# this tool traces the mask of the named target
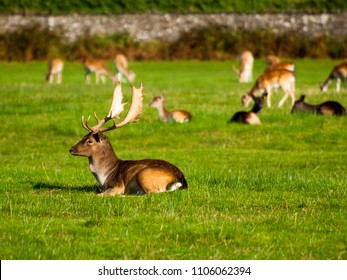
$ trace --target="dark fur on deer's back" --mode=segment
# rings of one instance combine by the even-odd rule
[[[317,114],[324,115],[345,115],[346,113],[346,109],[339,103],[335,101],[327,101],[320,104],[311,104],[304,102],[305,98],[305,95],[301,95],[300,99],[297,100],[292,108],[291,113],[302,112]]]

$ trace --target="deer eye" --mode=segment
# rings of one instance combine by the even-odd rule
[[[87,139],[86,143],[89,145],[91,145],[95,142],[91,139]]]

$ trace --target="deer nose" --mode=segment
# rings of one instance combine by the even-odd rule
[[[71,147],[69,150],[70,153],[72,154],[74,150],[74,147]]]

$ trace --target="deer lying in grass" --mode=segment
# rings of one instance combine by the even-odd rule
[[[131,83],[135,80],[135,76],[136,76],[134,72],[128,70],[128,62],[126,57],[122,54],[117,54],[114,60],[114,61],[117,72],[117,75],[118,81],[122,81],[123,76],[125,76],[129,81]]]
[[[258,116],[264,105],[265,100],[267,97],[267,93],[263,93],[260,97],[256,97],[252,96],[253,99],[255,103],[251,111],[247,112],[244,111],[236,112],[233,116],[229,121],[229,123],[234,122],[243,123],[252,125],[261,124],[261,122]]]
[[[62,59],[58,58],[53,58],[55,59],[50,60],[48,66],[48,71],[46,75],[46,81],[50,83],[50,84],[54,83],[54,80],[57,84],[61,84],[62,82],[62,73],[64,66],[64,62]]]
[[[292,105],[294,105],[295,99],[295,77],[293,72],[283,69],[277,69],[277,70],[266,72],[259,76],[251,90],[247,94],[243,95],[241,100],[244,107],[248,106],[251,101],[253,96],[259,92],[267,92],[268,96],[267,99],[267,103],[268,107],[271,107],[271,91],[279,87],[285,92],[285,94],[278,104],[278,107],[281,107],[290,95],[292,100]]]
[[[107,68],[102,60],[95,59],[91,58],[88,58],[84,59],[83,63],[85,70],[85,82],[90,85],[90,75],[91,73],[95,73],[96,84],[98,84],[100,79],[103,84],[105,84],[106,80],[105,76],[109,77],[113,83],[117,82],[117,77]]]
[[[327,101],[320,104],[315,105],[306,103],[304,102],[305,98],[305,95],[301,95],[300,99],[297,100],[294,105],[291,111],[291,113],[303,112],[316,114],[325,115],[338,115],[338,116],[347,114],[346,113],[346,109],[339,103],[335,101]]]
[[[104,132],[123,127],[128,123],[137,122],[137,118],[142,111],[143,89],[142,82],[139,88],[132,87],[132,100],[129,111],[125,117],[119,124],[114,121],[120,114],[124,108],[122,101],[123,97],[121,89],[121,83],[118,82],[114,91],[112,105],[110,110],[106,117],[100,120],[94,115],[98,123],[91,128],[88,123],[89,119],[85,122],[82,116],[82,126],[89,132],[77,144],[70,149],[71,155],[88,157],[90,170],[96,178],[104,192],[99,196],[110,196],[128,194],[147,194],[172,191],[187,188],[187,183],[183,174],[177,167],[165,161],[153,159],[135,160],[122,160],[117,157],[108,139],[104,134]],[[114,123],[112,126],[102,128],[102,125],[112,119]]]
[[[240,69],[238,74],[238,78],[240,83],[247,83],[252,81],[253,73],[253,68],[254,58],[251,52],[249,51],[245,51],[240,55],[239,59]]]
[[[320,87],[321,91],[326,92],[329,84],[330,84],[332,80],[336,80],[336,91],[338,92],[340,91],[340,87],[341,81],[342,79],[343,85],[344,85],[347,79],[347,62],[344,62],[340,64],[335,66],[331,72],[326,80],[322,83],[320,83]]]
[[[178,110],[168,111],[165,109],[164,100],[165,102],[165,97],[162,93],[162,95],[153,97],[153,101],[149,104],[150,107],[157,108],[160,120],[163,122],[172,122],[183,123],[188,122],[191,120],[192,116],[188,111],[182,110]]]

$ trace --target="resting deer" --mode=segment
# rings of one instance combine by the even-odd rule
[[[336,80],[336,91],[338,92],[340,91],[340,87],[341,81],[342,79],[343,85],[344,85],[347,79],[347,62],[344,62],[340,64],[335,66],[326,80],[322,83],[320,83],[320,87],[321,91],[326,92],[329,84],[330,84],[332,80]]]
[[[62,59],[58,58],[53,58],[55,59],[50,60],[48,66],[48,71],[46,75],[46,81],[50,83],[50,84],[54,83],[54,81],[59,84],[63,83],[62,82],[62,73],[64,66],[64,62]]]
[[[244,111],[236,112],[233,116],[229,121],[229,123],[231,122],[235,122],[248,124],[252,125],[261,124],[261,122],[258,116],[264,105],[265,100],[267,97],[267,93],[263,93],[260,97],[256,97],[252,96],[253,99],[255,103],[251,111],[247,112]]]
[[[339,103],[335,101],[327,101],[320,104],[315,105],[306,103],[304,102],[305,98],[305,95],[301,95],[300,99],[297,100],[294,105],[291,111],[291,113],[303,112],[316,114],[325,115],[345,115],[346,113],[346,109]]]
[[[123,54],[119,54],[115,57],[114,61],[117,72],[117,75],[118,81],[122,81],[122,77],[125,76],[131,83],[135,80],[135,76],[136,76],[134,72],[128,70],[128,62],[126,58]]]
[[[179,110],[167,111],[165,108],[164,102],[166,97],[162,94],[161,96],[155,96],[154,95],[153,100],[149,105],[150,107],[157,108],[160,120],[163,122],[172,122],[183,123],[188,122],[191,120],[192,116],[188,111],[183,110]]]
[[[96,84],[98,84],[100,79],[103,84],[105,84],[106,80],[105,76],[108,76],[114,84],[117,80],[117,77],[107,68],[102,60],[94,59],[90,58],[86,58],[83,62],[83,63],[85,70],[85,82],[90,85],[90,74],[95,72]]]
[[[121,83],[118,81],[113,94],[113,99],[110,111],[103,119],[99,120],[95,113],[94,114],[97,121],[96,125],[91,127],[88,123],[90,116],[85,123],[82,116],[82,126],[89,132],[77,144],[70,149],[71,155],[88,157],[90,170],[96,178],[104,192],[99,196],[110,196],[128,194],[147,194],[172,191],[187,188],[187,183],[183,174],[177,167],[163,160],[150,159],[136,160],[122,160],[117,157],[108,139],[104,134],[104,132],[120,128],[129,123],[137,122],[137,118],[142,112],[143,89],[142,82],[139,88],[132,87],[132,100],[129,111],[125,117],[120,123],[116,123],[115,121],[123,110],[125,105],[122,103],[123,95],[121,89]],[[113,120],[113,125],[108,127],[101,127],[110,120]]]
[[[240,56],[239,58],[240,68],[238,75],[239,82],[242,83],[247,83],[252,81],[253,72],[253,68],[254,58],[251,52],[249,51],[244,51]]]
[[[290,95],[292,100],[292,105],[294,105],[295,99],[295,77],[293,72],[286,70],[282,69],[278,69],[270,72],[266,72],[259,76],[251,90],[242,97],[242,106],[247,107],[251,101],[253,96],[259,92],[268,92],[267,103],[268,107],[271,107],[271,93],[272,89],[275,89],[279,87],[285,92],[285,94],[278,104],[278,107],[281,107]]]

